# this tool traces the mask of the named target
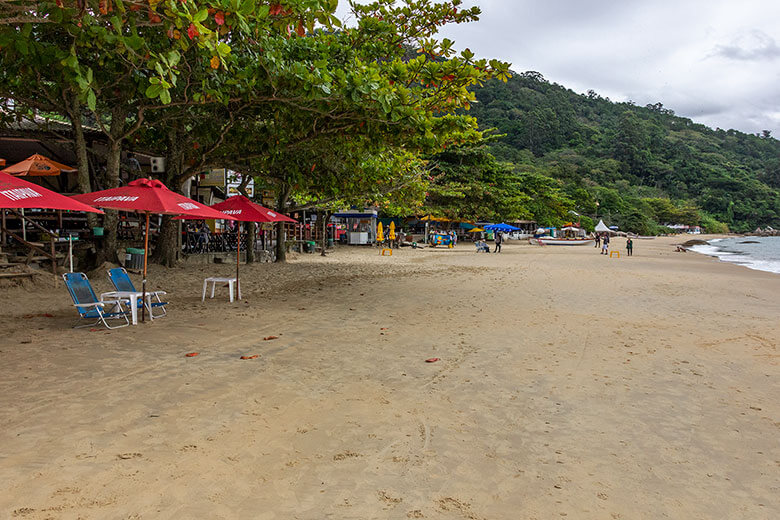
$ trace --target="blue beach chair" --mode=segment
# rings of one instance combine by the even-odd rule
[[[123,327],[129,325],[127,314],[120,300],[106,300],[102,301],[98,299],[85,273],[64,273],[63,279],[81,319],[95,320],[89,323],[81,325],[75,324],[74,328],[92,327],[102,322],[107,328],[112,329]],[[110,326],[107,320],[124,320],[124,324]]]
[[[109,278],[117,291],[128,292],[137,292],[125,268],[112,268],[108,272]],[[147,304],[147,309],[153,319],[164,317],[167,313],[165,307],[169,303],[161,301],[159,294],[163,295],[168,294],[164,291],[151,291],[146,294],[157,301],[151,301],[151,309]],[[159,308],[162,312],[155,316],[152,309]],[[141,308],[142,303],[139,298],[138,307]]]

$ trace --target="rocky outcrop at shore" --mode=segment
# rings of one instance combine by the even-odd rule
[[[780,236],[780,230],[776,230],[769,226],[763,229],[758,228],[750,235],[755,236],[759,236],[763,237],[772,236]]]

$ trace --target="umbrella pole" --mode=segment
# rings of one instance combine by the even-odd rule
[[[148,247],[149,229],[149,225],[150,213],[146,211],[146,226],[145,230],[144,251],[144,263],[143,267],[142,290],[142,322],[146,321],[145,320],[146,299],[147,267]]]
[[[239,274],[240,256],[241,234],[241,222],[236,220],[237,226],[237,249],[236,272],[236,302],[240,291],[239,286]]]

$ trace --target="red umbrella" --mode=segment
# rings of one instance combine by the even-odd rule
[[[297,223],[297,221],[283,214],[275,212],[251,201],[247,198],[241,195],[237,195],[229,198],[223,202],[212,205],[211,208],[232,216],[239,222],[285,222]],[[239,274],[240,244],[240,223],[237,226],[237,251],[236,274],[236,284],[238,284]]]
[[[73,172],[78,170],[57,162],[39,154],[35,154],[20,162],[3,169],[1,172],[17,176],[55,176],[59,175],[63,172]]]
[[[37,208],[104,213],[98,209],[47,189],[41,186],[5,173],[0,172],[0,208],[9,209]]]
[[[151,213],[173,215],[180,215],[195,218],[236,220],[232,217],[170,190],[160,180],[144,179],[139,179],[129,183],[125,186],[76,196],[74,198],[89,205],[109,209],[144,212],[146,216],[143,280],[143,300],[145,303],[148,245],[149,217]],[[142,322],[145,318],[145,306],[142,306]]]
[[[286,222],[297,223],[297,221],[283,214],[278,213],[253,202],[241,195],[237,195],[229,198],[223,202],[212,205],[211,208],[233,216],[236,220],[244,222],[277,222],[281,221]]]

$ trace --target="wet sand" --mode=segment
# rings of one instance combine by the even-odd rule
[[[49,519],[180,519],[184,518],[323,519],[422,518],[445,519],[724,519],[772,519],[780,517],[780,476],[778,352],[780,334],[780,276],[751,270],[696,254],[672,252],[675,239],[636,240],[633,258],[606,258],[591,247],[534,247],[509,241],[501,254],[475,254],[471,243],[451,249],[399,250],[391,257],[379,257],[377,249],[343,248],[326,258],[303,254],[287,265],[259,264],[242,268],[243,301],[230,305],[223,287],[214,300],[200,301],[203,276],[230,275],[233,266],[220,265],[151,270],[150,285],[170,292],[168,318],[113,331],[70,328],[76,316],[64,287],[43,276],[22,286],[3,285],[0,364],[0,518]],[[91,275],[97,291],[109,290],[104,274]]]

